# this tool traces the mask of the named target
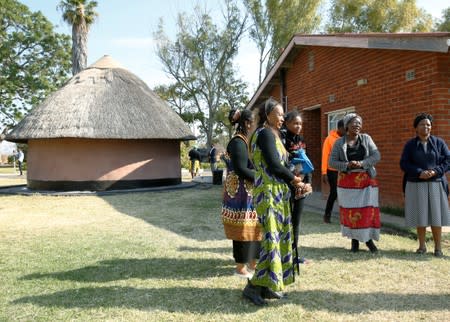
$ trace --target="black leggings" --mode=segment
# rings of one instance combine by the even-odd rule
[[[233,255],[235,262],[241,264],[248,263],[251,261],[259,258],[260,248],[260,241],[237,241],[233,240]]]
[[[306,198],[296,199],[293,197],[291,197],[291,218],[294,236],[293,237],[293,246],[296,247],[298,246],[298,242],[300,226],[301,215],[304,207],[304,203],[305,199]]]
[[[330,187],[330,190],[329,195],[327,201],[325,212],[325,216],[329,218],[331,217],[331,215],[333,208],[335,202],[337,198],[337,186],[338,172],[336,171],[327,170],[327,176]]]

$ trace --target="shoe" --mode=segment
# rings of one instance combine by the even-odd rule
[[[262,290],[261,295],[263,299],[282,299],[287,298],[287,294],[282,292],[278,292],[274,291],[267,287],[262,287]]]
[[[355,253],[359,251],[359,241],[355,239],[352,239],[351,246],[351,252]]]
[[[420,254],[421,255],[426,253],[427,251],[427,249],[425,248],[419,248],[416,250],[416,254]]]
[[[377,247],[376,246],[373,241],[374,240],[368,240],[370,241],[366,242],[366,245],[369,249],[371,253],[377,253],[378,251]]]
[[[323,222],[328,224],[332,223],[331,222],[330,216],[324,215],[323,218]]]
[[[434,256],[440,258],[444,257],[443,252],[440,250],[436,249],[434,252]]]
[[[249,281],[243,291],[243,296],[248,299],[256,305],[258,306],[262,306],[267,305],[267,301],[264,300],[261,295],[262,293],[262,287],[260,286],[256,286],[252,285]]]

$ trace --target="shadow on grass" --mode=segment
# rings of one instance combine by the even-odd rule
[[[227,254],[232,255],[232,241],[230,241],[230,246],[228,247],[221,247],[207,248],[195,247],[183,246],[178,248],[178,251],[183,252],[208,252],[218,254]]]
[[[397,260],[413,261],[429,261],[434,259],[434,255],[430,252],[426,254],[419,255],[414,252],[410,252],[403,250],[387,250],[379,249],[378,253],[373,254],[367,249],[363,243],[360,246],[359,252],[353,254],[350,250],[350,243],[348,248],[336,247],[317,248],[315,247],[299,247],[299,256],[308,258],[317,262],[325,260],[333,260],[338,259],[344,262],[367,261],[367,260],[385,258]],[[448,258],[445,255],[443,259]]]
[[[21,280],[48,279],[66,280],[82,282],[96,282],[100,283],[114,281],[132,279],[136,278],[141,279],[191,279],[202,279],[211,277],[231,275],[231,271],[230,265],[233,265],[232,261],[213,259],[207,259],[208,265],[204,265],[205,260],[195,259],[151,258],[153,259],[117,259],[101,261],[96,265],[88,266],[73,270],[51,273],[37,273],[26,275],[20,278]]]
[[[208,259],[208,265],[204,265],[205,260],[195,258],[190,259],[157,258],[145,259],[117,259],[100,261],[95,265],[87,266],[82,268],[66,271],[50,273],[35,273],[23,276],[19,280],[50,279],[65,280],[81,282],[101,283],[115,281],[131,279],[178,279],[182,280],[197,279],[201,279],[213,277],[228,276],[234,264],[234,260]],[[425,261],[432,260],[433,256],[414,255],[399,251],[384,251],[374,255],[367,251],[361,251],[356,254],[350,253],[347,249],[335,247],[325,248],[303,247],[300,250],[300,256],[304,256],[309,259],[317,263],[321,261],[333,260],[337,258],[343,262],[365,261],[382,257],[392,258],[397,260],[402,259],[410,261],[412,259],[420,261]],[[196,251],[201,249],[185,247],[189,251],[193,250]],[[218,251],[214,247],[211,251]],[[219,251],[224,250],[220,247]]]
[[[220,215],[221,211],[223,187],[219,186],[214,186],[210,184],[201,184],[191,188],[179,190],[173,190],[105,196],[101,196],[102,199],[123,214],[140,219],[155,227],[159,227],[177,234],[191,239],[200,241],[213,240],[220,240],[225,238]]]
[[[14,300],[11,304],[30,304],[51,307],[76,308],[128,308],[144,310],[158,310],[171,312],[220,313],[234,313],[256,311],[259,308],[242,298],[240,289],[233,290],[218,288],[200,288],[176,287],[155,289],[112,286],[113,287],[87,287],[63,291],[42,295],[27,296]],[[447,311],[450,298],[450,293],[442,294],[401,294],[380,292],[366,293],[346,293],[323,290],[311,290],[301,292],[290,292],[287,300],[270,301],[269,308],[276,308],[285,305],[298,305],[307,311],[324,311],[346,313],[365,313],[371,311],[393,311],[398,312],[405,311]]]
[[[223,186],[201,184],[187,189],[112,195],[101,196],[102,199],[123,214],[141,219],[151,225],[165,229],[185,237],[199,241],[212,240],[220,240],[225,238],[220,215],[222,202]],[[322,215],[316,212],[305,210],[302,215],[301,230],[301,235],[335,233],[340,231],[338,219],[333,217],[333,224],[323,224]],[[406,236],[412,238],[414,234],[406,230],[400,231],[390,226],[383,226],[382,233]]]

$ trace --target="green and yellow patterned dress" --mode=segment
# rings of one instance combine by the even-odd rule
[[[257,143],[258,136],[263,128],[256,130],[251,141],[251,147],[252,159],[255,169],[255,184],[253,192],[254,198],[254,205],[262,227],[263,238],[261,244],[261,249],[260,258],[256,267],[255,273],[250,284],[267,287],[274,291],[279,291],[283,290],[285,286],[294,282],[294,277],[291,232],[290,190],[287,184],[280,178],[273,175],[268,167],[266,162],[263,157],[262,152]],[[282,164],[285,164],[287,160],[287,154],[282,142],[278,137],[275,137],[276,148],[278,156]]]

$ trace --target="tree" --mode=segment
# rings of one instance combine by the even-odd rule
[[[266,74],[278,58],[294,34],[299,33],[311,33],[318,28],[321,19],[318,10],[323,0],[266,0],[263,4],[263,0],[243,0],[245,6],[251,18],[252,22],[249,31],[250,38],[254,41],[259,52],[259,83],[261,83],[264,69]]]
[[[436,29],[437,31],[446,32],[450,32],[450,6],[442,11],[442,20],[437,23]]]
[[[352,32],[358,33],[363,32],[417,32],[430,31],[432,27],[432,17],[423,10],[417,7],[415,0],[332,0],[330,10],[330,20],[326,28],[329,33]]]
[[[72,74],[75,75],[87,67],[87,37],[90,27],[94,22],[98,15],[95,11],[97,5],[97,1],[83,0],[62,0],[57,7],[63,14],[63,20],[72,26]]]
[[[225,92],[234,80],[233,60],[238,51],[238,46],[245,29],[246,17],[241,17],[239,9],[235,2],[231,0],[226,0],[223,12],[224,25],[221,30],[206,11],[196,7],[194,15],[190,16],[180,13],[177,22],[177,35],[175,41],[171,41],[165,33],[162,18],[155,36],[157,43],[157,54],[163,65],[164,71],[171,76],[189,101],[189,106],[193,108],[195,119],[199,124],[200,131],[206,136],[207,144],[211,144],[214,132],[217,127],[216,121],[216,115],[225,98]]]
[[[195,108],[191,105],[191,95],[186,90],[180,83],[175,83],[167,85],[158,85],[152,90],[159,95],[163,100],[167,102],[170,107],[186,122],[190,124],[194,124],[195,120],[201,118],[202,116],[195,112]]]
[[[233,109],[239,109],[246,105],[249,99],[247,90],[247,84],[241,80],[237,79],[232,79],[225,90],[225,98],[217,114],[216,118],[216,122],[218,125],[216,130],[217,132],[217,137],[219,134],[226,133],[226,137],[222,140],[228,142],[232,137],[234,133],[234,127],[229,123],[228,116],[229,112]]]
[[[60,34],[53,32],[53,25],[39,12],[31,13],[27,7],[14,0],[3,0],[0,9],[0,121],[0,127],[11,127],[21,120],[28,110],[43,100],[48,94],[61,86],[68,78],[70,70],[70,36]]]

